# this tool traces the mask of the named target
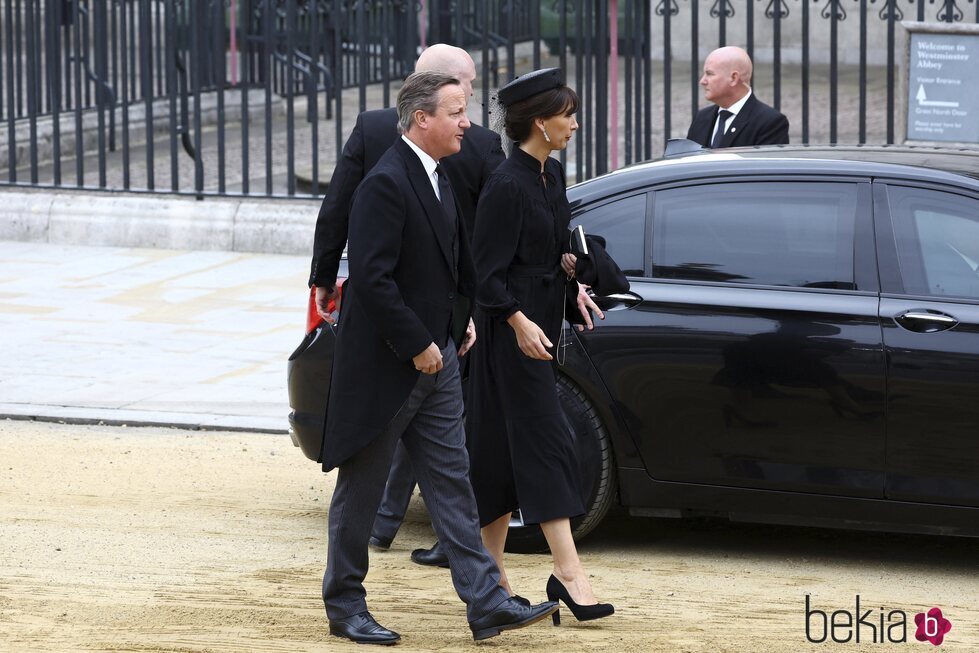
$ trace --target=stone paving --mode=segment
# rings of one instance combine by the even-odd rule
[[[67,246],[0,241],[0,415],[75,421],[175,425],[208,428],[284,432],[288,429],[285,362],[304,334],[308,257],[260,254]]]

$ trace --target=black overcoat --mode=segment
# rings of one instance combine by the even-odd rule
[[[347,241],[350,204],[357,186],[383,155],[399,137],[397,112],[395,107],[361,112],[345,145],[320,208],[316,224],[309,286],[330,287],[335,284],[340,259]],[[447,173],[469,234],[473,230],[476,206],[480,191],[491,173],[504,159],[500,137],[496,132],[474,124],[465,132],[459,152],[440,161]]]
[[[722,138],[720,147],[732,147],[789,143],[789,126],[787,118],[778,111],[757,99],[753,92],[739,112]],[[718,105],[712,105],[699,111],[689,127],[687,139],[694,141],[705,147],[709,147],[719,109]]]
[[[327,410],[323,452],[324,472],[338,466],[377,437],[407,399],[419,376],[412,359],[434,342],[441,347],[446,344],[450,325],[468,318],[469,299],[474,294],[474,273],[464,223],[457,219],[458,265],[452,265],[453,253],[448,220],[417,155],[400,137],[367,175],[356,190],[350,213],[348,256],[350,271],[338,326],[332,380]]]

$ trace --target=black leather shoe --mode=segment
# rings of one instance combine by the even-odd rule
[[[369,545],[375,549],[384,550],[388,550],[392,543],[392,538],[386,538],[378,536],[372,535],[369,539]]]
[[[420,565],[433,566],[445,568],[449,567],[448,559],[439,542],[437,540],[431,549],[420,548],[413,551],[410,556],[412,561]]]
[[[558,608],[558,604],[552,601],[530,606],[524,605],[519,601],[511,597],[504,601],[493,611],[477,620],[470,622],[470,626],[474,640],[478,641],[498,635],[503,631],[522,628],[538,622],[553,614]]]
[[[385,628],[378,623],[369,612],[366,611],[343,619],[330,619],[329,624],[330,635],[346,638],[358,643],[365,644],[392,645],[401,641],[398,633]]]

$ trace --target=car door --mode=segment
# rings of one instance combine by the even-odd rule
[[[882,284],[881,315],[887,360],[888,407],[887,412],[887,497],[892,499],[979,507],[979,303],[979,195],[973,191],[895,183],[876,184],[875,192],[889,219],[880,221],[878,239]]]
[[[873,497],[884,495],[883,367],[869,181],[861,180],[768,179],[744,178],[678,184],[651,192],[643,242],[640,223],[632,216],[632,238],[608,238],[609,215],[622,214],[604,205],[576,216],[586,231],[606,236],[611,255],[618,260],[622,251],[633,274],[631,292],[599,301],[607,311],[604,324],[579,336],[633,437],[649,476],[659,480]],[[640,246],[645,259],[641,267],[635,262]]]

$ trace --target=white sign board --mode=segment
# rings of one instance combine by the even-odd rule
[[[910,36],[908,66],[907,140],[966,143],[979,143],[979,34],[912,32]]]

